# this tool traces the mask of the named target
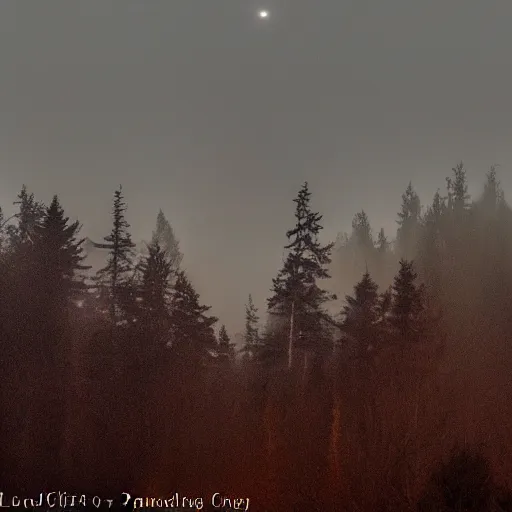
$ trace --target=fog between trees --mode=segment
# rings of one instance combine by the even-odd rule
[[[105,253],[105,266],[94,273],[87,264],[79,222],[70,222],[58,197],[45,206],[24,187],[16,200],[17,212],[12,219],[0,219],[0,325],[2,381],[1,480],[5,491],[25,495],[52,488],[99,494],[163,496],[176,491],[192,496],[222,494],[252,498],[251,510],[391,510],[460,510],[463,494],[466,510],[506,510],[507,489],[512,487],[512,411],[510,402],[512,357],[512,212],[500,187],[495,167],[490,169],[481,195],[469,198],[463,163],[455,167],[433,198],[419,198],[412,183],[405,188],[394,234],[373,227],[363,209],[354,216],[351,233],[340,235],[334,244],[322,239],[322,217],[306,182],[295,199],[296,224],[283,237],[286,258],[271,284],[266,310],[257,311],[250,295],[239,311],[247,316],[244,350],[235,350],[231,333],[211,314],[180,265],[183,256],[170,223],[160,210],[150,244],[138,255],[130,236],[129,211],[121,188],[114,193],[111,225],[105,218],[105,239],[86,242]],[[467,451],[455,452],[447,470],[444,465],[457,445]],[[480,492],[468,498],[461,483]],[[451,503],[439,489],[452,489]],[[254,270],[258,261],[247,261],[248,272]]]

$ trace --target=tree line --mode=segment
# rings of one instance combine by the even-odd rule
[[[286,233],[286,258],[271,285],[263,328],[251,294],[245,307],[244,347],[238,355],[226,329],[204,304],[181,266],[183,256],[171,225],[160,210],[152,238],[142,255],[135,254],[122,187],[114,192],[110,233],[95,247],[106,252],[106,265],[93,274],[87,263],[79,222],[69,222],[57,195],[45,206],[24,186],[16,199],[17,214],[6,220],[0,212],[0,306],[2,437],[0,477],[6,488],[34,493],[55,484],[93,492],[167,492],[163,486],[180,484],[218,491],[218,486],[243,489],[258,496],[260,507],[321,505],[338,510],[378,510],[411,510],[426,491],[429,475],[456,442],[479,444],[492,429],[490,417],[497,414],[504,430],[512,417],[506,397],[509,387],[512,275],[512,216],[493,166],[487,175],[482,195],[473,200],[469,197],[464,164],[454,166],[443,194],[439,189],[425,209],[411,182],[402,196],[395,239],[391,242],[381,228],[376,237],[364,210],[354,216],[351,233],[340,235],[335,243],[321,243],[322,216],[313,210],[308,182],[301,187],[295,200],[295,226]],[[507,466],[496,461],[504,451],[511,457],[512,447],[505,441],[483,447],[498,481],[507,486]],[[484,405],[491,393],[495,405],[491,413]],[[248,474],[252,471],[261,476],[258,486]]]

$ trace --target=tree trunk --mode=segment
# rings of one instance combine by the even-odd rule
[[[288,357],[288,366],[290,370],[292,366],[292,364],[293,344],[294,328],[294,320],[295,304],[295,300],[294,302],[293,300],[291,309],[290,328],[289,338]]]

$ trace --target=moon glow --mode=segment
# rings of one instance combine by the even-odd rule
[[[258,14],[259,17],[263,19],[268,18],[269,16],[269,12],[266,10],[260,10]]]

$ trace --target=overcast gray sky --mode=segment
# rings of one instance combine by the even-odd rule
[[[261,309],[280,264],[286,231],[293,224],[293,199],[304,180],[310,181],[314,208],[325,214],[325,242],[349,228],[354,213],[364,207],[374,228],[394,229],[400,197],[410,179],[426,205],[457,161],[465,160],[473,192],[479,190],[490,164],[497,163],[505,192],[512,196],[511,96],[512,92],[512,4],[511,0],[268,0],[263,4],[250,0],[4,0],[0,1],[0,203],[8,211],[23,182],[45,203],[57,192],[68,214],[81,220],[85,234],[97,240],[109,232],[112,190],[123,183],[134,240],[149,238],[159,208],[163,209],[180,239],[186,267],[203,299],[232,330],[242,329],[245,297],[250,291]],[[258,8],[269,8],[270,19],[257,19]]]

